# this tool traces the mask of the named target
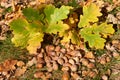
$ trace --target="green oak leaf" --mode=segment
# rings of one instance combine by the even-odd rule
[[[19,46],[23,48],[27,47],[28,51],[32,54],[35,54],[37,49],[40,45],[40,44],[43,40],[43,36],[44,34],[38,30],[37,32],[37,29],[34,29],[39,27],[35,27],[36,25],[33,26],[33,23],[32,25],[28,23],[26,19],[22,18],[17,18],[19,19],[13,20],[10,24],[10,29],[14,31],[13,32],[14,38],[13,36],[12,41],[15,45],[17,48]]]
[[[92,28],[93,26],[93,31],[96,35],[98,33],[103,35],[103,37],[107,38],[108,35],[109,37],[109,35],[114,33],[116,31],[113,29],[113,25],[111,24],[107,24],[106,22],[99,25],[95,24],[93,24]]]
[[[88,42],[89,46],[92,48],[96,47],[94,48],[99,49],[103,49],[104,48],[104,44],[106,40],[102,38],[101,37],[99,34],[92,34],[92,30],[91,32],[85,32],[91,28],[85,28],[87,29],[82,29],[80,33],[82,38],[84,38],[84,42]]]
[[[72,7],[68,6],[63,6],[65,5],[61,6],[60,8],[55,8],[54,12],[51,16],[51,23],[54,23],[62,20],[67,18],[69,13],[70,13],[70,9],[72,9]]]
[[[31,21],[36,20],[40,20],[40,17],[39,10],[31,8],[26,8],[22,10],[23,15],[27,18],[27,20],[31,22]]]
[[[67,24],[63,23],[63,21],[62,20],[67,18],[70,11],[71,7],[67,6],[61,6],[60,8],[56,8],[52,5],[48,5],[44,10],[44,11],[46,18],[46,19],[48,23],[46,24],[47,28],[45,32],[48,33],[53,34],[51,33],[56,34],[58,32],[64,32],[65,30],[69,29],[69,26]]]
[[[84,27],[89,25],[89,22],[97,22],[98,21],[98,17],[102,15],[100,12],[99,6],[98,6],[94,3],[89,4],[91,5],[85,5],[83,8],[83,15],[80,15],[80,20],[78,24],[78,26],[79,28]]]
[[[46,30],[46,32],[51,33],[57,34],[57,32],[63,32],[68,29],[69,29],[69,27],[66,23],[65,25],[62,21],[57,22],[59,23],[54,24],[50,24],[49,26]]]

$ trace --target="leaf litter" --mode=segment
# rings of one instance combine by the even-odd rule
[[[32,59],[27,62],[21,61],[23,60],[18,60],[10,59],[6,60],[0,64],[0,79],[10,79],[12,80],[13,78],[20,79],[20,76],[24,76],[28,69],[29,68],[35,65],[36,70],[34,73],[34,77],[37,78],[41,78],[44,80],[52,78],[53,79],[57,79],[56,77],[52,77],[52,75],[57,74],[59,73],[53,73],[53,71],[57,71],[62,70],[61,77],[64,80],[74,79],[73,80],[79,79],[90,80],[94,79],[98,74],[100,77],[100,79],[104,80],[108,80],[110,79],[115,80],[119,80],[118,76],[116,77],[110,77],[115,75],[113,74],[119,74],[119,69],[119,64],[117,63],[114,64],[114,62],[119,61],[120,56],[119,54],[120,48],[119,43],[119,39],[115,40],[113,38],[112,42],[107,42],[105,49],[107,52],[104,53],[100,56],[96,56],[96,52],[94,50],[92,51],[88,51],[83,47],[78,46],[70,43],[62,43],[61,45],[54,45],[56,44],[49,45],[49,44],[45,46],[49,48],[46,48],[42,47],[39,51]],[[1,12],[0,17],[1,21],[0,22],[1,23],[0,26],[2,30],[1,35],[5,35],[3,34],[9,30],[9,29],[10,28],[6,27],[9,21],[8,18],[2,18],[3,14],[2,14],[4,9],[5,9],[12,6],[12,5],[9,1],[5,0],[1,0],[1,6],[5,8],[0,8]],[[115,0],[113,2],[113,4],[99,0],[101,1],[96,1],[97,5],[98,3],[100,7],[105,7],[107,10],[107,12],[111,12],[112,10],[117,8],[120,3],[119,1]],[[112,22],[114,24],[120,24],[119,21],[119,13],[120,12],[116,11],[115,15],[110,13],[107,17],[108,18],[108,22]],[[32,1],[28,2],[27,6],[33,6],[36,4],[47,3],[51,3],[50,2],[49,0],[46,0],[47,2],[44,0],[40,0],[39,3],[35,2],[38,0],[34,1]],[[9,14],[15,16],[14,12]],[[18,0],[18,2],[15,2],[15,6],[20,1]],[[90,3],[88,2],[93,0],[88,0],[87,3]],[[28,0],[26,0],[22,2],[24,3]],[[2,25],[5,24],[6,26],[4,26]],[[60,42],[56,43],[58,44],[59,43],[60,44]],[[10,18],[9,18],[10,20],[12,19]],[[81,45],[84,46],[84,45],[85,44]],[[3,40],[5,39],[0,39]],[[118,72],[118,73],[114,73],[117,72]]]

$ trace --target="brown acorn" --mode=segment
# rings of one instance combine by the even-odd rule
[[[82,76],[87,76],[89,72],[85,70],[82,71]]]
[[[102,64],[106,64],[106,60],[105,57],[102,57],[100,60],[101,65]]]
[[[66,71],[63,72],[62,80],[70,80],[70,74]]]
[[[77,72],[78,66],[74,64],[75,65],[71,65],[70,67],[71,71],[75,72],[76,70]]]
[[[51,62],[52,58],[51,60],[51,57],[47,56],[46,55],[44,59],[46,63]]]
[[[62,57],[64,60],[66,64],[68,61],[68,59],[65,55],[64,57]]]
[[[73,65],[75,64],[75,63],[74,59],[70,58],[72,59],[69,59],[69,63]]]
[[[58,70],[58,65],[56,61],[53,61],[53,68],[54,70]]]
[[[44,75],[44,73],[42,72],[35,72],[34,77],[37,78],[42,78],[40,77]]]
[[[92,71],[90,71],[88,75],[92,78],[96,77],[96,72]]]
[[[79,61],[82,62],[83,65],[86,66],[88,65],[89,61],[87,59],[83,58]]]
[[[104,75],[102,76],[102,80],[108,80],[108,76]]]
[[[18,61],[17,64],[17,66],[21,67],[26,64],[22,61]]]
[[[60,70],[65,71],[69,71],[69,67],[67,66],[62,66],[62,69]]]
[[[56,52],[59,52],[61,48],[60,46],[56,46],[55,49]]]
[[[43,64],[39,63],[37,63],[36,66],[37,69],[41,69],[43,66]]]
[[[89,68],[94,68],[96,66],[92,63],[90,63],[86,66]]]
[[[73,73],[72,71],[71,76],[72,76],[74,80],[79,80],[80,78],[80,77],[77,73]]]
[[[75,63],[79,63],[80,62],[78,57],[74,57],[73,60],[75,60]]]
[[[61,65],[63,65],[64,61],[62,58],[60,58],[56,61]]]

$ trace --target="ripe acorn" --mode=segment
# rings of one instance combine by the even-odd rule
[[[72,59],[69,59],[69,64],[70,62],[73,66],[75,63],[74,59],[70,58]]]
[[[89,61],[87,59],[83,58],[79,61],[82,62],[83,65],[86,66],[88,65]]]
[[[63,65],[64,61],[62,58],[60,58],[56,61],[61,65]]]
[[[56,61],[53,61],[53,68],[54,70],[58,70],[58,65]]]
[[[74,64],[75,65],[71,65],[70,67],[71,71],[75,72],[76,70],[77,72],[78,66]]]

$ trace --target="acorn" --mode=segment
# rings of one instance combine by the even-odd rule
[[[54,59],[55,61],[59,59],[59,57],[57,56],[53,56],[51,57],[53,61]]]
[[[64,60],[66,64],[68,61],[68,59],[65,55],[64,57],[62,57]]]
[[[71,71],[75,72],[75,70],[76,72],[78,68],[77,65],[73,64],[75,65],[71,65],[70,67]]]
[[[58,65],[56,61],[53,61],[53,68],[54,70],[58,70]]]
[[[88,75],[92,78],[96,77],[96,72],[92,71],[90,71]]]
[[[48,62],[46,64],[47,67],[52,67],[52,63]]]
[[[69,71],[69,67],[67,66],[62,66],[62,69],[60,70],[65,71]]]
[[[87,76],[89,72],[85,70],[82,71],[82,76]]]
[[[114,44],[118,44],[119,42],[119,40],[113,40],[112,42],[113,46]]]
[[[44,73],[42,72],[35,72],[34,77],[37,78],[42,78],[40,77],[44,75]]]
[[[47,45],[45,48],[47,53],[53,51],[54,51],[55,47],[52,45]]]
[[[61,50],[60,48],[60,52],[65,53],[66,53],[66,49],[64,48],[62,48]]]
[[[108,80],[108,76],[104,75],[102,76],[102,80]]]
[[[62,80],[70,80],[70,74],[66,71],[63,72]]]
[[[51,51],[47,52],[48,56],[56,56],[56,52],[54,51]]]
[[[71,67],[73,65],[69,63],[64,63],[63,66]]]
[[[100,60],[101,65],[102,64],[106,64],[106,60],[103,56]]]
[[[110,57],[106,57],[106,61],[109,62],[111,61]]]
[[[17,64],[18,67],[21,67],[26,64],[22,61],[18,61]]]
[[[41,69],[43,66],[43,64],[39,63],[37,63],[36,66],[37,69]]]
[[[47,71],[50,72],[54,71],[53,70],[53,67],[47,67]]]
[[[76,56],[79,57],[77,56],[82,57],[81,53],[80,52],[80,51],[75,50],[73,51],[66,53],[72,56]]]
[[[89,68],[94,68],[96,66],[92,63],[90,63],[86,66]]]
[[[73,65],[75,64],[75,63],[74,59],[69,59],[69,63]]]
[[[52,77],[52,74],[50,72],[46,72],[45,75],[46,78],[48,79]]]
[[[51,62],[52,58],[51,60],[51,57],[47,56],[46,55],[44,59],[46,63]]]
[[[62,58],[60,58],[56,61],[61,65],[63,65],[64,61]]]
[[[56,52],[59,52],[61,48],[60,46],[56,46],[55,49]]]
[[[49,45],[48,47],[48,51],[54,51],[55,49],[56,48],[52,45]]]
[[[80,78],[80,77],[77,73],[73,73],[72,71],[71,76],[72,76],[74,80],[79,80]]]
[[[89,61],[87,59],[83,58],[79,61],[82,62],[83,65],[86,66],[88,65]]]
[[[78,57],[74,57],[73,60],[76,62],[74,63],[79,63],[79,58]]]
[[[70,45],[70,49],[73,50],[74,50],[74,46],[72,45]]]

